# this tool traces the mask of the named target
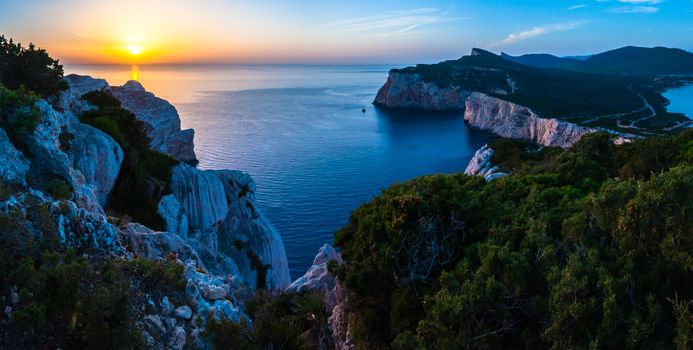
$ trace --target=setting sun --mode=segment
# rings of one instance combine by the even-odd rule
[[[128,45],[127,48],[130,54],[135,56],[140,54],[142,50],[140,46],[134,45]]]

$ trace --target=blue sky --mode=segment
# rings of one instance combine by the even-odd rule
[[[30,0],[14,1],[0,0],[0,32],[24,42],[32,40],[66,62],[115,62],[128,59],[138,59],[145,62],[332,63],[400,63],[431,62],[458,57],[477,47],[514,54],[545,52],[560,55],[590,54],[627,45],[677,47],[693,51],[693,0],[534,0],[516,1],[481,0],[435,1],[405,0],[358,0],[342,1],[310,0],[264,0],[242,1],[202,0],[195,1],[169,0],[122,0],[118,1],[72,0]],[[142,55],[128,58],[126,51],[136,46]]]

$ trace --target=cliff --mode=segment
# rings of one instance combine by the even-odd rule
[[[64,79],[70,87],[53,101],[40,100],[21,109],[34,111],[37,118],[36,126],[26,135],[0,128],[0,214],[12,219],[14,227],[25,227],[33,236],[48,240],[52,234],[62,246],[80,249],[87,256],[127,261],[135,258],[172,262],[184,270],[180,283],[185,284],[184,295],[160,291],[139,297],[137,326],[141,329],[147,348],[207,348],[201,336],[206,317],[239,322],[244,317],[243,304],[256,288],[283,289],[290,284],[288,264],[281,236],[255,205],[255,183],[249,175],[234,170],[202,171],[183,163],[173,167],[169,192],[160,199],[158,210],[165,223],[166,231],[157,231],[124,218],[108,217],[106,212],[109,196],[119,178],[125,155],[118,142],[101,130],[80,122],[82,113],[94,108],[81,97],[91,91],[109,91],[146,126],[151,139],[150,148],[170,155],[183,162],[195,162],[192,130],[180,131],[180,118],[172,105],[148,92],[137,82],[129,82],[121,87],[110,87],[104,80],[70,74]]]
[[[440,88],[437,84],[423,80],[421,75],[391,71],[386,82],[379,90],[373,104],[384,107],[404,109],[408,108],[440,111],[449,110],[460,110],[464,108],[464,105],[469,92],[457,87]]]
[[[464,119],[470,125],[479,129],[489,131],[503,137],[523,140],[547,146],[552,146],[566,148],[578,141],[584,135],[598,130],[581,126],[553,118],[543,118],[539,116],[529,108],[478,92],[474,92],[466,99],[465,106]]]

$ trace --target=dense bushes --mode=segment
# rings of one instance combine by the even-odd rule
[[[350,300],[352,334],[359,348],[441,349],[470,348],[672,348],[691,348],[693,281],[689,278],[693,269],[693,130],[674,136],[649,139],[615,147],[607,134],[589,135],[569,150],[540,149],[519,143],[496,140],[497,153],[494,160],[508,164],[514,175],[487,184],[480,178],[461,175],[439,175],[423,177],[386,189],[381,195],[353,212],[348,225],[336,234],[336,243],[342,250],[345,264],[334,270],[353,294]],[[414,255],[419,262],[435,261],[431,255],[453,256],[449,261],[434,265],[426,279],[414,280],[406,277],[403,261],[410,261],[413,241],[409,237],[427,232],[420,227],[435,218],[441,227],[426,246],[425,254]],[[454,232],[454,240],[444,242],[445,233]]]
[[[273,294],[269,292],[259,291],[247,302],[245,310],[252,319],[252,324],[248,324],[244,319],[240,324],[232,321],[216,321],[210,318],[206,325],[206,332],[217,349],[318,349],[330,344],[329,333],[327,326],[327,316],[323,299],[319,294]]]
[[[0,83],[11,89],[18,89],[22,87],[35,92],[39,94],[43,97],[48,97],[58,92],[67,88],[67,84],[63,81],[63,68],[58,61],[51,58],[44,49],[37,48],[32,44],[25,48],[21,44],[13,42],[12,38],[8,40],[3,36],[0,36]]]
[[[180,162],[167,155],[151,150],[149,146],[150,141],[145,124],[137,119],[132,113],[122,108],[119,101],[108,92],[100,91],[94,91],[84,95],[83,99],[98,107],[85,113],[81,116],[81,121],[91,125],[107,133],[120,145],[124,153],[124,158],[118,178],[107,205],[111,209],[121,214],[127,215],[139,222],[154,229],[165,229],[163,219],[159,216],[157,206],[161,197],[170,190],[169,185],[173,167]]]

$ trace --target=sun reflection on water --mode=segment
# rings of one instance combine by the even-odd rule
[[[139,81],[139,69],[138,65],[132,65],[131,72],[131,80]]]

